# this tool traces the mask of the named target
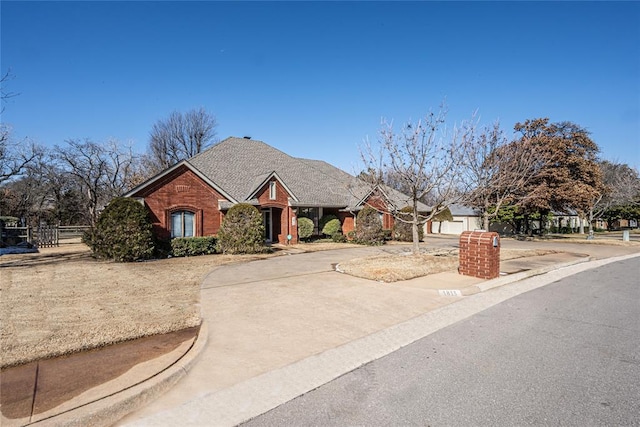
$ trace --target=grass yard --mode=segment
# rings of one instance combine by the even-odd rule
[[[383,255],[354,259],[340,264],[339,267],[344,273],[363,278],[387,283],[405,280],[448,271],[454,271],[459,267],[458,249],[439,249],[416,255],[410,253]],[[504,260],[557,253],[557,251],[536,249],[535,250],[501,249],[500,258]]]
[[[328,242],[299,243],[290,247],[276,245],[276,253],[256,255],[214,255],[185,258],[174,258],[134,263],[119,263],[94,260],[86,246],[80,243],[62,245],[57,248],[44,248],[35,254],[4,255],[0,257],[0,366],[5,367],[102,346],[131,339],[193,327],[200,324],[200,285],[205,275],[220,265],[275,256],[280,252],[289,250],[295,253],[354,247],[359,245]],[[388,255],[356,259],[339,265],[346,273],[369,279],[390,282],[457,269],[458,257],[456,250],[431,251],[416,257],[409,255]],[[503,259],[544,254],[540,251],[504,250],[500,251]]]
[[[85,244],[64,244],[57,248],[44,248],[35,254],[3,255],[0,260],[0,365],[4,367],[150,335],[178,330],[200,324],[200,285],[204,276],[218,265],[273,256],[272,254],[239,256],[213,255],[188,258],[177,258],[135,263],[119,263],[94,260]]]

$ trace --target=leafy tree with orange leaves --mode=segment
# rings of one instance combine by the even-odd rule
[[[540,151],[546,153],[545,160],[523,190],[521,197],[527,197],[523,207],[528,214],[537,213],[545,216],[549,211],[563,212],[575,211],[584,218],[597,195],[603,191],[602,171],[598,166],[599,147],[590,137],[587,130],[571,122],[550,123],[549,118],[539,118],[515,124],[514,130],[520,134],[520,141],[528,140],[537,145]]]

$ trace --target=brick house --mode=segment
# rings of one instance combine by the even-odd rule
[[[292,244],[298,242],[297,217],[311,218],[316,226],[315,233],[319,235],[318,222],[325,215],[333,214],[340,219],[344,235],[354,229],[357,212],[368,204],[378,209],[384,228],[392,228],[394,219],[385,206],[403,207],[410,204],[409,197],[389,188],[375,189],[349,174],[323,161],[295,158],[260,141],[244,138],[231,137],[224,140],[190,159],[182,161],[158,174],[130,191],[124,196],[139,199],[149,210],[156,236],[163,238],[216,235],[228,209],[236,203],[250,203],[262,212],[266,233],[265,240],[286,244],[290,235]]]

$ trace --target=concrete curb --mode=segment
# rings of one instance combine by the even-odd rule
[[[126,415],[140,408],[167,391],[188,374],[191,368],[197,360],[206,345],[208,337],[208,327],[203,320],[198,334],[188,351],[170,366],[149,378],[123,390],[114,391],[114,393],[103,398],[85,405],[44,420],[29,425],[36,426],[63,426],[67,427],[84,426],[110,426]]]
[[[587,256],[586,257],[562,263],[548,265],[548,266],[538,268],[504,276],[481,283],[467,287],[461,290],[462,296],[467,296],[475,294],[479,292],[483,292],[502,286],[520,281],[532,277],[544,274],[554,270],[565,268],[574,265],[592,261],[595,260],[591,257]]]
[[[199,396],[177,407],[156,413],[129,424],[139,426],[199,426],[203,425],[234,426],[258,416],[374,360],[378,359],[446,327],[518,295],[552,283],[569,276],[610,263],[640,256],[640,253],[588,262],[588,258],[555,265],[511,276],[508,281],[503,277],[482,288],[486,290],[496,288],[493,292],[481,293],[426,313],[415,318],[275,370],[270,371],[223,390]],[[517,286],[503,286],[517,282]]]

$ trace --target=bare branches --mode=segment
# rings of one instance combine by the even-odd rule
[[[11,134],[11,130],[9,126],[5,124],[0,124],[0,184],[22,174],[28,165],[42,155],[42,148],[32,142],[27,140],[19,141],[14,141]]]
[[[217,122],[215,117],[202,108],[190,110],[184,114],[176,111],[172,112],[167,119],[160,120],[154,124],[150,133],[150,138],[147,153],[143,160],[150,174],[156,173],[169,167],[180,161],[196,155],[215,142]]]
[[[0,102],[2,102],[2,106],[0,108],[0,113],[4,112],[4,104],[8,99],[18,95],[18,93],[12,92],[7,90],[6,87],[7,82],[15,77],[14,76],[9,69],[0,78]]]
[[[412,214],[410,219],[400,214],[400,210],[407,205],[398,205],[394,198],[386,197],[384,202],[397,221],[412,223],[414,253],[418,253],[418,228],[460,198],[460,175],[461,157],[459,153],[463,143],[459,129],[455,129],[452,134],[447,134],[445,127],[446,108],[443,104],[436,113],[432,111],[416,123],[408,122],[397,131],[392,123],[382,119],[377,148],[367,144],[360,150],[370,182],[378,186],[384,192],[383,184],[387,184],[395,189],[404,193],[409,197],[408,203],[412,209]],[[418,209],[419,202],[428,196],[434,202],[429,212]]]
[[[524,190],[532,178],[536,176],[536,171],[549,160],[549,155],[538,146],[529,135],[523,136],[520,140],[509,142],[500,127],[499,123],[495,122],[493,126],[483,128],[478,134],[474,128],[468,128],[464,135],[464,179],[467,193],[464,199],[465,203],[479,211],[483,219],[483,228],[488,230],[490,221],[497,215],[501,207],[507,204],[514,206],[519,206],[525,203],[530,195]]]
[[[55,155],[69,175],[73,176],[79,184],[86,198],[89,217],[91,225],[95,225],[101,207],[107,203],[111,198],[122,195],[130,186],[132,177],[136,170],[137,160],[132,151],[131,147],[120,149],[116,141],[109,141],[103,144],[96,143],[87,139],[83,141],[79,140],[66,140],[66,147],[55,146]]]
[[[7,123],[0,123],[0,184],[10,179],[23,173],[26,167],[39,156],[42,154],[42,149],[26,139],[22,141],[15,141],[12,136],[12,129]],[[0,108],[0,113],[4,113],[4,104],[6,100],[17,95],[17,93],[6,91],[6,83],[14,77],[9,70],[0,77],[0,102],[3,104]]]
[[[600,161],[598,165],[602,176],[603,185],[598,193],[593,196],[588,212],[589,226],[589,232],[592,233],[593,222],[595,219],[600,218],[610,209],[616,206],[632,205],[639,203],[640,189],[640,176],[637,170],[628,166],[627,164],[618,163],[604,160]]]

